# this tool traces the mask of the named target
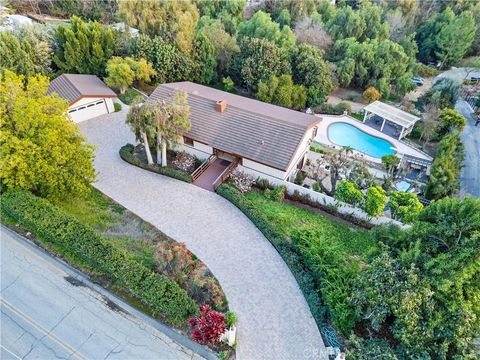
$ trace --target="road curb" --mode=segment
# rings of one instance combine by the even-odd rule
[[[36,244],[31,240],[17,233],[3,224],[0,224],[1,230],[7,233],[17,240],[23,245],[31,250],[41,257],[54,262],[68,274],[83,282],[86,286],[95,291],[109,300],[129,314],[140,319],[162,333],[166,335],[174,341],[204,358],[208,360],[218,360],[218,357],[210,350],[194,342],[185,336],[172,329],[159,321],[144,313],[134,307],[117,295],[95,283],[91,281],[89,277],[82,272],[68,264],[63,260],[54,256],[40,246]]]

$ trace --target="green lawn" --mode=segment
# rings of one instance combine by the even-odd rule
[[[356,278],[368,257],[378,253],[379,247],[369,231],[305,208],[295,206],[286,202],[276,202],[266,199],[260,191],[252,191],[244,195],[248,207],[255,211],[257,219],[250,217],[260,228],[266,225],[273,230],[270,234],[276,234],[276,238],[264,232],[267,237],[277,248],[297,279],[317,322],[321,327],[325,320],[319,318],[318,313],[326,313],[328,319],[334,323],[338,330],[345,334],[350,332],[356,321],[356,317],[350,301],[350,297],[356,282]],[[319,312],[318,307],[324,306],[309,300],[312,290],[301,283],[304,276],[299,277],[296,273],[298,268],[303,268],[313,280],[313,290],[321,293],[323,302],[327,309]],[[292,256],[297,259],[292,263]]]
[[[297,207],[287,203],[274,202],[267,199],[259,192],[253,191],[245,194],[246,198],[253,202],[256,208],[263,213],[268,220],[280,234],[286,238],[291,238],[292,234],[305,229],[312,229],[320,233],[331,243],[336,245],[338,251],[345,256],[368,256],[377,250],[377,244],[370,235],[368,231],[336,221],[307,209]]]

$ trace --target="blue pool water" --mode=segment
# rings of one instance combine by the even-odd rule
[[[386,155],[390,155],[395,153],[395,149],[392,149],[393,145],[389,142],[383,139],[370,135],[354,126],[346,123],[334,123],[328,127],[328,136],[331,142],[337,145],[344,146],[349,146],[356,150],[364,153],[373,157],[380,158]]]

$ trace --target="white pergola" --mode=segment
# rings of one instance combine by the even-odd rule
[[[392,106],[379,101],[375,101],[364,108],[364,117],[363,122],[364,122],[373,116],[376,115],[382,118],[383,120],[380,130],[382,132],[386,121],[388,121],[400,126],[401,130],[399,137],[401,139],[412,131],[414,125],[420,118],[409,113]]]

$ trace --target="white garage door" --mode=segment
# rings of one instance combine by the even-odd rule
[[[77,123],[83,121],[102,115],[107,114],[108,110],[104,99],[102,99],[76,107],[71,108],[68,112],[72,119]]]

